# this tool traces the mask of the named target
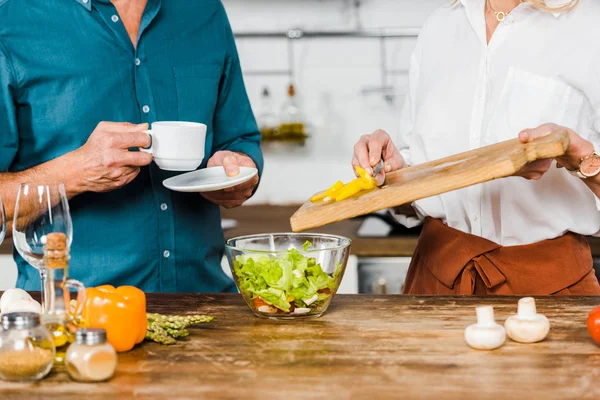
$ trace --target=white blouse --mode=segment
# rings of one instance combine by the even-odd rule
[[[407,162],[414,165],[517,137],[520,130],[551,122],[571,128],[600,148],[600,12],[600,1],[584,0],[571,12],[562,14],[546,12],[522,3],[499,25],[488,46],[484,13],[485,0],[463,0],[453,5],[440,8],[426,21],[411,60],[409,91],[403,112],[400,134],[396,144]],[[529,181],[519,177],[501,179],[418,201],[413,204],[420,218],[397,217],[406,226],[415,226],[426,216],[440,218],[453,228],[486,238],[502,245],[521,245],[558,237],[569,231],[587,235],[600,235],[600,201],[581,180],[553,166],[540,181]]]

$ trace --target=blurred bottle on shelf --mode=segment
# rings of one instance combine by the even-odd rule
[[[291,83],[288,87],[288,97],[282,106],[280,119],[281,123],[280,122],[277,138],[278,140],[292,141],[304,143],[306,137],[306,128],[303,115],[297,102],[295,86]]]
[[[264,87],[261,94],[260,109],[257,117],[259,128],[261,131],[263,140],[273,140],[277,135],[279,122],[274,109],[273,99],[272,98],[268,87]]]

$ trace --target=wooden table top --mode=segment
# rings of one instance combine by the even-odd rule
[[[412,257],[419,237],[413,233],[402,236],[379,238],[371,238],[357,237],[357,231],[363,221],[362,219],[355,219],[340,222],[309,231],[339,235],[349,237],[352,241],[352,254],[361,257]],[[289,219],[300,205],[278,206],[260,206],[245,206],[229,210],[222,210],[223,217],[233,219],[238,222],[238,227],[225,231],[226,238],[262,233],[291,232]],[[593,256],[600,257],[600,238],[593,238],[588,238]]]
[[[84,384],[71,382],[61,366],[39,383],[27,384],[0,382],[0,399],[60,398],[65,400],[107,398],[214,399],[397,399],[600,399],[600,348],[589,338],[585,323],[588,312],[600,302],[599,298],[540,298],[537,309],[551,320],[551,330],[547,339],[541,343],[526,345],[509,341],[500,349],[491,352],[471,350],[463,341],[463,329],[475,321],[474,307],[484,302],[495,305],[497,320],[502,322],[516,310],[517,298],[432,297],[341,295],[335,298],[328,313],[319,319],[286,322],[258,319],[253,316],[239,295],[149,294],[148,311],[164,313],[205,313],[215,316],[214,321],[191,330],[190,337],[171,347],[147,342],[128,353],[121,354],[116,376],[108,383]]]

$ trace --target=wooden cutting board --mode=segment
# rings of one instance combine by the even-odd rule
[[[510,140],[437,160],[395,171],[387,174],[385,185],[340,202],[312,204],[309,200],[291,217],[291,226],[293,231],[298,232],[319,227],[332,223],[413,202],[417,200],[463,188],[495,179],[514,175],[528,163],[537,160],[557,157],[564,154],[569,144],[568,131],[556,131],[548,135],[528,143],[522,143],[517,139]]]

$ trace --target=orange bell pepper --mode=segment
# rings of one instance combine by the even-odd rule
[[[87,288],[82,317],[89,327],[106,329],[107,335],[107,341],[114,347],[117,352],[125,352],[130,350],[137,344],[144,340],[147,329],[146,300],[144,292],[132,286],[123,286],[116,288],[110,285],[105,285],[94,288]]]

